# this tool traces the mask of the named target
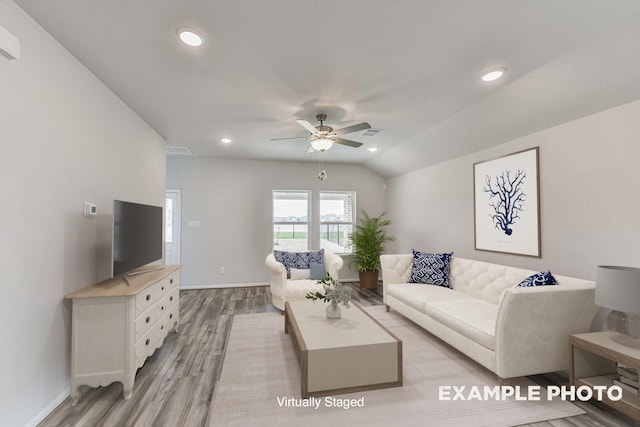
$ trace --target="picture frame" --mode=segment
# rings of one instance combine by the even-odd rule
[[[541,258],[539,191],[539,147],[532,148],[474,164],[474,244],[476,250],[513,254]]]

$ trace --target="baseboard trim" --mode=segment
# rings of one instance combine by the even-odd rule
[[[41,422],[49,415],[66,399],[70,396],[70,387],[68,387],[50,403],[44,408],[31,420],[24,427],[35,427]]]
[[[233,288],[246,287],[250,287],[269,286],[269,282],[261,282],[257,283],[249,283],[227,284],[223,284],[201,285],[181,285],[179,290],[187,290],[210,289]]]

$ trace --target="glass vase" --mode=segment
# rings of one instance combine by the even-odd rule
[[[332,301],[326,308],[326,317],[329,319],[339,319],[341,316],[341,309],[339,305],[336,302]]]

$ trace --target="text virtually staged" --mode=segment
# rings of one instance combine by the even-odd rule
[[[319,397],[300,398],[287,396],[280,396],[276,398],[277,406],[282,407],[297,407],[319,409],[321,405],[328,408],[333,407],[348,409],[355,407],[365,407],[365,397],[363,396],[359,398],[339,398],[328,396],[323,398]]]

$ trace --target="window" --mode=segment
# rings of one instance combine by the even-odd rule
[[[353,231],[355,216],[355,192],[319,192],[320,218],[320,247],[332,253],[352,253],[352,248],[347,235]]]
[[[298,252],[309,250],[309,225],[310,195],[310,191],[279,191],[273,191],[273,249],[277,250]]]
[[[276,190],[272,191],[273,209],[272,216],[273,250],[297,252],[320,248],[332,253],[347,254],[352,252],[351,243],[347,236],[354,230],[355,216],[355,203],[356,193],[350,191],[314,192],[303,190]],[[312,196],[316,207],[313,211],[313,218],[320,218],[312,223],[309,219],[311,215]]]

